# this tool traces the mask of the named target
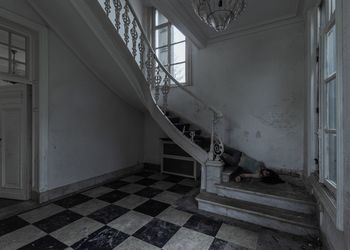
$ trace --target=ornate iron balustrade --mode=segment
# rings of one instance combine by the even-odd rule
[[[223,118],[223,114],[212,106],[208,105],[200,98],[190,91],[175,79],[167,70],[160,61],[152,47],[140,22],[135,11],[129,1],[130,0],[98,0],[104,10],[107,16],[114,25],[116,30],[125,43],[140,69],[144,75],[147,82],[150,87],[150,91],[153,91],[153,96],[155,104],[165,113],[168,108],[168,96],[171,90],[171,84],[175,84],[180,89],[185,92],[191,97],[201,104],[204,108],[210,111],[212,115],[211,127],[211,139],[210,150],[208,153],[208,160],[218,160],[218,156],[222,154],[223,150],[223,144],[217,133],[217,123]],[[162,95],[162,105],[159,104],[160,95]]]

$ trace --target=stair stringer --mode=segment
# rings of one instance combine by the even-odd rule
[[[129,82],[134,88],[138,96],[152,117],[159,125],[166,134],[178,145],[203,166],[208,160],[208,153],[199,146],[193,142],[174,126],[155,102],[145,78],[134,59],[130,53],[123,40],[116,31],[97,1],[71,0],[72,5],[86,22],[100,40],[103,45],[108,48],[112,56],[116,58],[115,62],[124,73]],[[109,48],[110,44],[108,40],[113,41],[113,46],[120,49]]]

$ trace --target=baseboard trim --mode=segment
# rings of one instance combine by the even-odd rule
[[[145,170],[156,171],[160,172],[161,170],[161,165],[159,164],[157,164],[145,162],[143,163],[144,167]]]
[[[115,179],[131,174],[141,171],[143,168],[143,164],[139,164],[137,165],[125,168],[109,173],[99,176],[95,177],[85,180],[70,184],[50,190],[41,193],[33,192],[33,195],[39,203],[44,203],[50,201],[56,200],[75,193],[79,193],[103,184]]]

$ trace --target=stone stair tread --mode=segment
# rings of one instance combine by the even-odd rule
[[[289,199],[297,201],[306,203],[315,204],[314,199],[307,191],[302,181],[295,177],[280,175],[280,177],[286,182],[280,184],[272,185],[264,183],[258,180],[254,180],[249,182],[243,182],[237,183],[233,181],[216,185],[220,188],[225,188],[234,190],[238,190],[244,192],[252,192],[264,195],[268,195],[278,197],[284,199]]]
[[[228,208],[242,210],[248,213],[258,214],[263,217],[267,217],[293,224],[299,225],[305,227],[316,229],[318,228],[316,216],[302,213],[295,212],[283,209],[255,203],[223,197],[218,195],[205,192],[201,192],[195,199],[199,200],[214,204],[218,204],[221,206]]]

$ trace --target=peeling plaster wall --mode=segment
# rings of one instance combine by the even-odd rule
[[[246,36],[239,37],[213,44],[202,50],[193,49],[192,66],[192,78],[193,86],[189,88],[209,104],[222,111],[225,117],[224,123],[219,125],[219,129],[225,144],[232,146],[265,163],[267,166],[288,171],[302,171],[304,158],[303,151],[305,96],[306,89],[305,76],[305,36],[303,23],[299,23],[277,29],[265,31]],[[176,89],[171,89],[169,107],[209,131],[211,115],[184,93]]]

